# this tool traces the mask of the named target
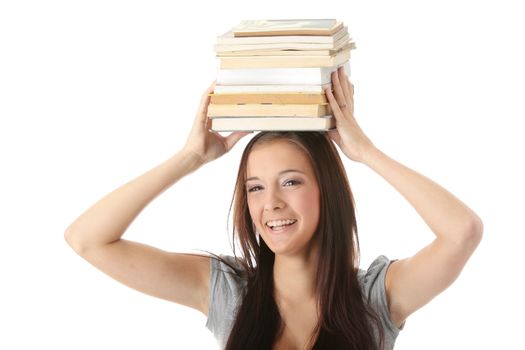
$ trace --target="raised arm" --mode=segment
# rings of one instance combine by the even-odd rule
[[[481,240],[483,229],[482,221],[471,209],[449,192],[433,181],[392,159],[376,148],[359,127],[353,116],[353,87],[341,70],[331,76],[335,93],[328,90],[326,92],[337,121],[337,130],[331,132],[332,138],[350,159],[363,163],[381,176],[397,190],[415,209],[436,236],[432,242],[411,257],[393,262],[387,273],[385,282],[391,317],[395,324],[399,326],[411,314],[444,290],[455,280]]]
[[[115,279],[131,287],[147,294],[179,303],[207,313],[207,305],[209,266],[209,257],[184,254],[170,253],[142,244],[125,240],[121,238],[130,224],[151,201],[183,177],[198,169],[202,165],[219,157],[231,149],[245,133],[234,133],[225,138],[208,131],[207,108],[209,101],[209,94],[213,89],[213,83],[203,96],[190,134],[184,147],[169,159],[140,176],[118,188],[101,199],[75,220],[66,230],[65,239],[78,254],[96,267]]]

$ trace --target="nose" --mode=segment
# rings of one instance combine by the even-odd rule
[[[281,209],[285,207],[285,203],[283,199],[281,197],[278,191],[279,190],[272,189],[267,190],[267,195],[265,199],[264,210],[267,211]]]

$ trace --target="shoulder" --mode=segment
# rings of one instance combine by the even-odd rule
[[[243,277],[243,265],[238,259],[232,256],[224,255],[220,255],[217,257],[211,257],[210,268],[210,284],[209,282],[210,295],[218,293],[230,298],[234,296],[237,297],[240,292],[246,285],[247,281],[245,277]]]
[[[220,255],[217,257],[211,257],[210,268],[208,316],[206,325],[220,342],[224,341],[227,337],[235,319],[237,311],[243,297],[245,288],[247,284],[247,280],[242,273],[243,266],[239,260],[232,256],[224,255]]]
[[[381,255],[375,259],[366,270],[359,269],[358,274],[358,281],[365,298],[369,299],[371,293],[379,291],[383,287],[387,269],[393,261],[383,255]]]
[[[387,335],[388,334],[395,339],[402,327],[398,328],[391,319],[385,284],[386,275],[389,268],[394,261],[383,255],[380,255],[374,260],[366,270],[359,269],[358,274],[358,280],[364,299],[376,313],[379,317]]]

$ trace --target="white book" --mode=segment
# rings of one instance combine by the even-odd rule
[[[325,84],[323,85],[215,85],[214,93],[218,94],[231,93],[265,93],[288,92],[294,92],[317,93],[321,93],[332,84]]]
[[[276,43],[334,43],[346,34],[349,34],[346,26],[332,36],[297,35],[279,36],[269,36],[247,37],[235,37],[233,34],[233,30],[228,31],[222,35],[217,37],[216,44],[223,45],[259,44]]]
[[[242,118],[236,117],[232,118],[224,117],[211,119],[211,131],[262,131],[266,130],[285,131],[322,131],[329,130],[335,127],[335,119],[330,115],[326,116],[313,118],[308,117],[304,118],[300,117],[261,117],[249,118],[251,117]]]
[[[350,48],[339,52],[333,55],[319,56],[264,56],[250,56],[220,57],[219,60],[219,68],[224,69],[257,68],[282,68],[323,67],[328,67],[342,64],[349,60],[351,56]]]
[[[331,83],[331,72],[335,71],[340,66],[344,66],[345,71],[348,76],[350,75],[350,66],[349,61],[337,66],[325,67],[289,68],[251,68],[229,69],[219,69],[216,82],[217,85],[280,85],[321,85]]]

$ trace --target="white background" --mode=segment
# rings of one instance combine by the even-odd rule
[[[521,343],[524,288],[519,286],[523,275],[523,164],[524,72],[523,34],[525,27],[518,1],[324,1],[320,2],[269,0],[258,2],[243,1],[183,2],[167,1],[20,1],[2,1],[0,7],[0,266],[0,349],[214,349],[214,339],[204,326],[206,318],[193,310],[136,292],[107,277],[79,257],[66,244],[62,236],[67,225],[103,195],[167,159],[184,144],[202,93],[217,76],[213,46],[215,38],[243,19],[288,18],[336,18],[346,23],[358,47],[352,54],[352,80],[355,85],[356,117],[373,142],[388,155],[432,178],[472,207],[484,219],[484,239],[456,283],[409,319],[397,342],[396,349],[440,349],[515,348]],[[216,253],[230,253],[226,223],[236,170],[246,138],[228,154],[185,178],[151,204],[127,231],[125,237],[172,251],[209,250]],[[344,159],[356,199],[363,268],[381,253],[398,259],[413,254],[432,239],[430,230],[398,193],[367,167]]]

